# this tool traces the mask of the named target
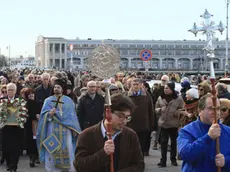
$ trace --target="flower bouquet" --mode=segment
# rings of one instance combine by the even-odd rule
[[[4,127],[4,125],[7,121],[8,117],[8,107],[13,107],[13,108],[18,110],[18,114],[16,118],[17,123],[20,128],[24,128],[24,123],[25,123],[28,116],[27,113],[26,105],[26,101],[24,99],[20,98],[15,98],[14,100],[2,99],[0,99],[0,128]]]

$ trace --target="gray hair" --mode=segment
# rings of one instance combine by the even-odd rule
[[[42,80],[44,77],[50,78],[50,74],[45,72],[45,74],[44,72],[41,76]]]
[[[16,92],[17,88],[16,84],[12,83],[8,83],[10,84],[7,84],[7,89],[10,87],[12,87]]]

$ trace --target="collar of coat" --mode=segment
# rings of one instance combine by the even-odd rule
[[[140,91],[140,95],[137,96],[146,96],[146,92],[142,89],[140,90],[138,91]],[[133,94],[134,92],[131,88],[128,92],[128,96],[135,96]]]

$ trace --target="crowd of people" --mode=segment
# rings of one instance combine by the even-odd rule
[[[1,164],[6,164],[7,171],[17,172],[19,159],[25,149],[30,160],[28,164],[32,169],[37,164],[44,163],[46,171],[51,172],[67,171],[72,172],[95,172],[110,171],[109,154],[113,154],[113,166],[115,171],[134,172],[143,172],[145,167],[144,157],[149,155],[150,149],[161,150],[161,158],[157,165],[161,168],[167,167],[167,153],[170,149],[170,160],[172,166],[178,166],[177,160],[183,160],[182,171],[216,171],[216,167],[220,167],[225,171],[230,171],[230,149],[228,149],[230,132],[230,94],[225,84],[219,84],[215,85],[217,92],[217,107],[213,105],[210,83],[207,76],[196,76],[190,79],[179,74],[170,74],[166,75],[160,74],[148,76],[142,72],[130,73],[120,72],[110,78],[99,78],[89,73],[74,73],[62,71],[20,70],[5,70],[0,73],[0,105],[1,149],[2,153]],[[112,140],[107,137],[107,125],[109,121],[105,118],[106,88],[107,86],[111,95],[112,131]],[[220,137],[220,153],[216,155],[215,148],[215,141],[216,137]],[[218,117],[219,123],[213,124],[213,116],[215,110]],[[156,83],[150,88],[149,80],[160,80],[160,83]],[[181,83],[181,91],[176,90],[175,83]],[[190,86],[197,85],[197,89]]]

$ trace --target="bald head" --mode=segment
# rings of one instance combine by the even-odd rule
[[[87,87],[90,87],[95,86],[96,88],[96,82],[94,81],[90,81],[87,83]]]
[[[96,82],[94,81],[89,81],[87,84],[87,89],[89,94],[95,94],[96,92]]]
[[[163,75],[161,78],[161,85],[164,86],[169,82],[169,77],[167,75]]]

